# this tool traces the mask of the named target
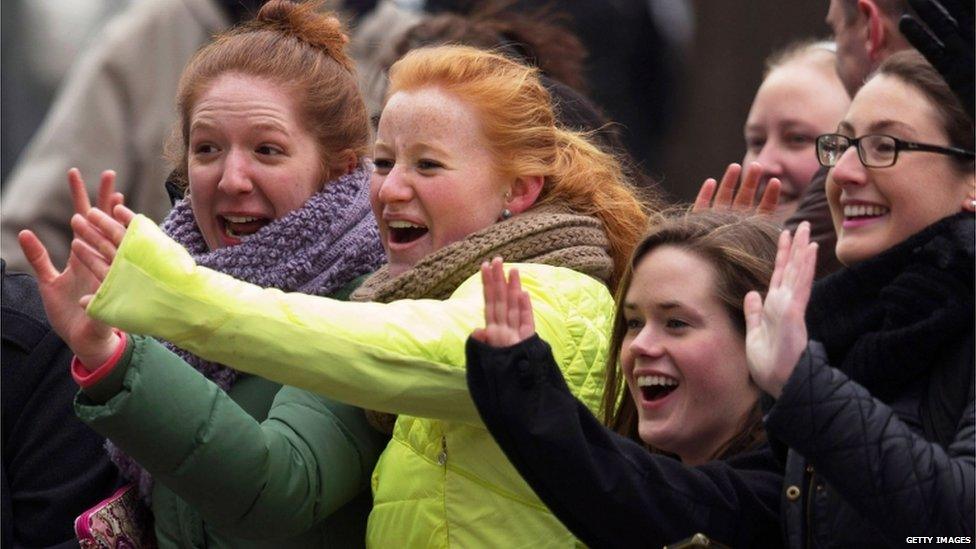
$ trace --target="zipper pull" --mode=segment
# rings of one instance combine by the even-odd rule
[[[443,467],[446,463],[448,455],[447,448],[446,440],[446,436],[442,435],[441,439],[442,441],[442,451],[438,454],[437,459],[437,463]]]

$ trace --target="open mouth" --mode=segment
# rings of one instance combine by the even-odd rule
[[[888,213],[889,209],[883,206],[871,205],[845,205],[843,209],[843,213],[845,220],[849,220],[853,221],[869,219],[882,216]]]
[[[392,243],[400,244],[404,244],[412,242],[422,237],[428,233],[428,228],[424,226],[405,221],[396,220],[388,223],[390,239]]]
[[[252,235],[271,222],[269,218],[245,216],[218,215],[218,220],[225,235],[231,238],[241,240],[245,240]]]
[[[648,402],[654,402],[663,399],[672,393],[679,385],[678,381],[670,377],[654,375],[648,376],[641,376],[637,378],[637,383],[642,395],[643,399]]]

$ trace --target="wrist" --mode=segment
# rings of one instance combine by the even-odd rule
[[[119,331],[113,329],[106,338],[90,346],[83,350],[76,351],[76,358],[82,368],[89,373],[93,372],[109,361],[115,356],[120,354],[120,347],[124,348],[124,338]]]

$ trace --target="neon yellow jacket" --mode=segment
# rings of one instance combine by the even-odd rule
[[[141,215],[131,223],[109,273],[88,309],[90,315],[127,331],[165,338],[193,353],[281,383],[307,389],[361,407],[400,414],[391,440],[373,473],[374,508],[369,519],[367,542],[374,547],[560,547],[578,543],[530,490],[483,427],[466,388],[464,345],[472,330],[483,325],[483,299],[479,275],[467,279],[448,300],[407,300],[390,303],[353,303],[257,287],[195,265],[189,254]],[[538,334],[549,343],[572,392],[596,413],[604,384],[604,365],[612,315],[612,298],[601,282],[569,269],[540,265],[518,264],[523,286],[531,295]]]

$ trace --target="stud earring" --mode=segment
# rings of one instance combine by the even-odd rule
[[[502,220],[506,220],[512,217],[513,214],[510,209],[506,208],[502,211],[501,218]]]

